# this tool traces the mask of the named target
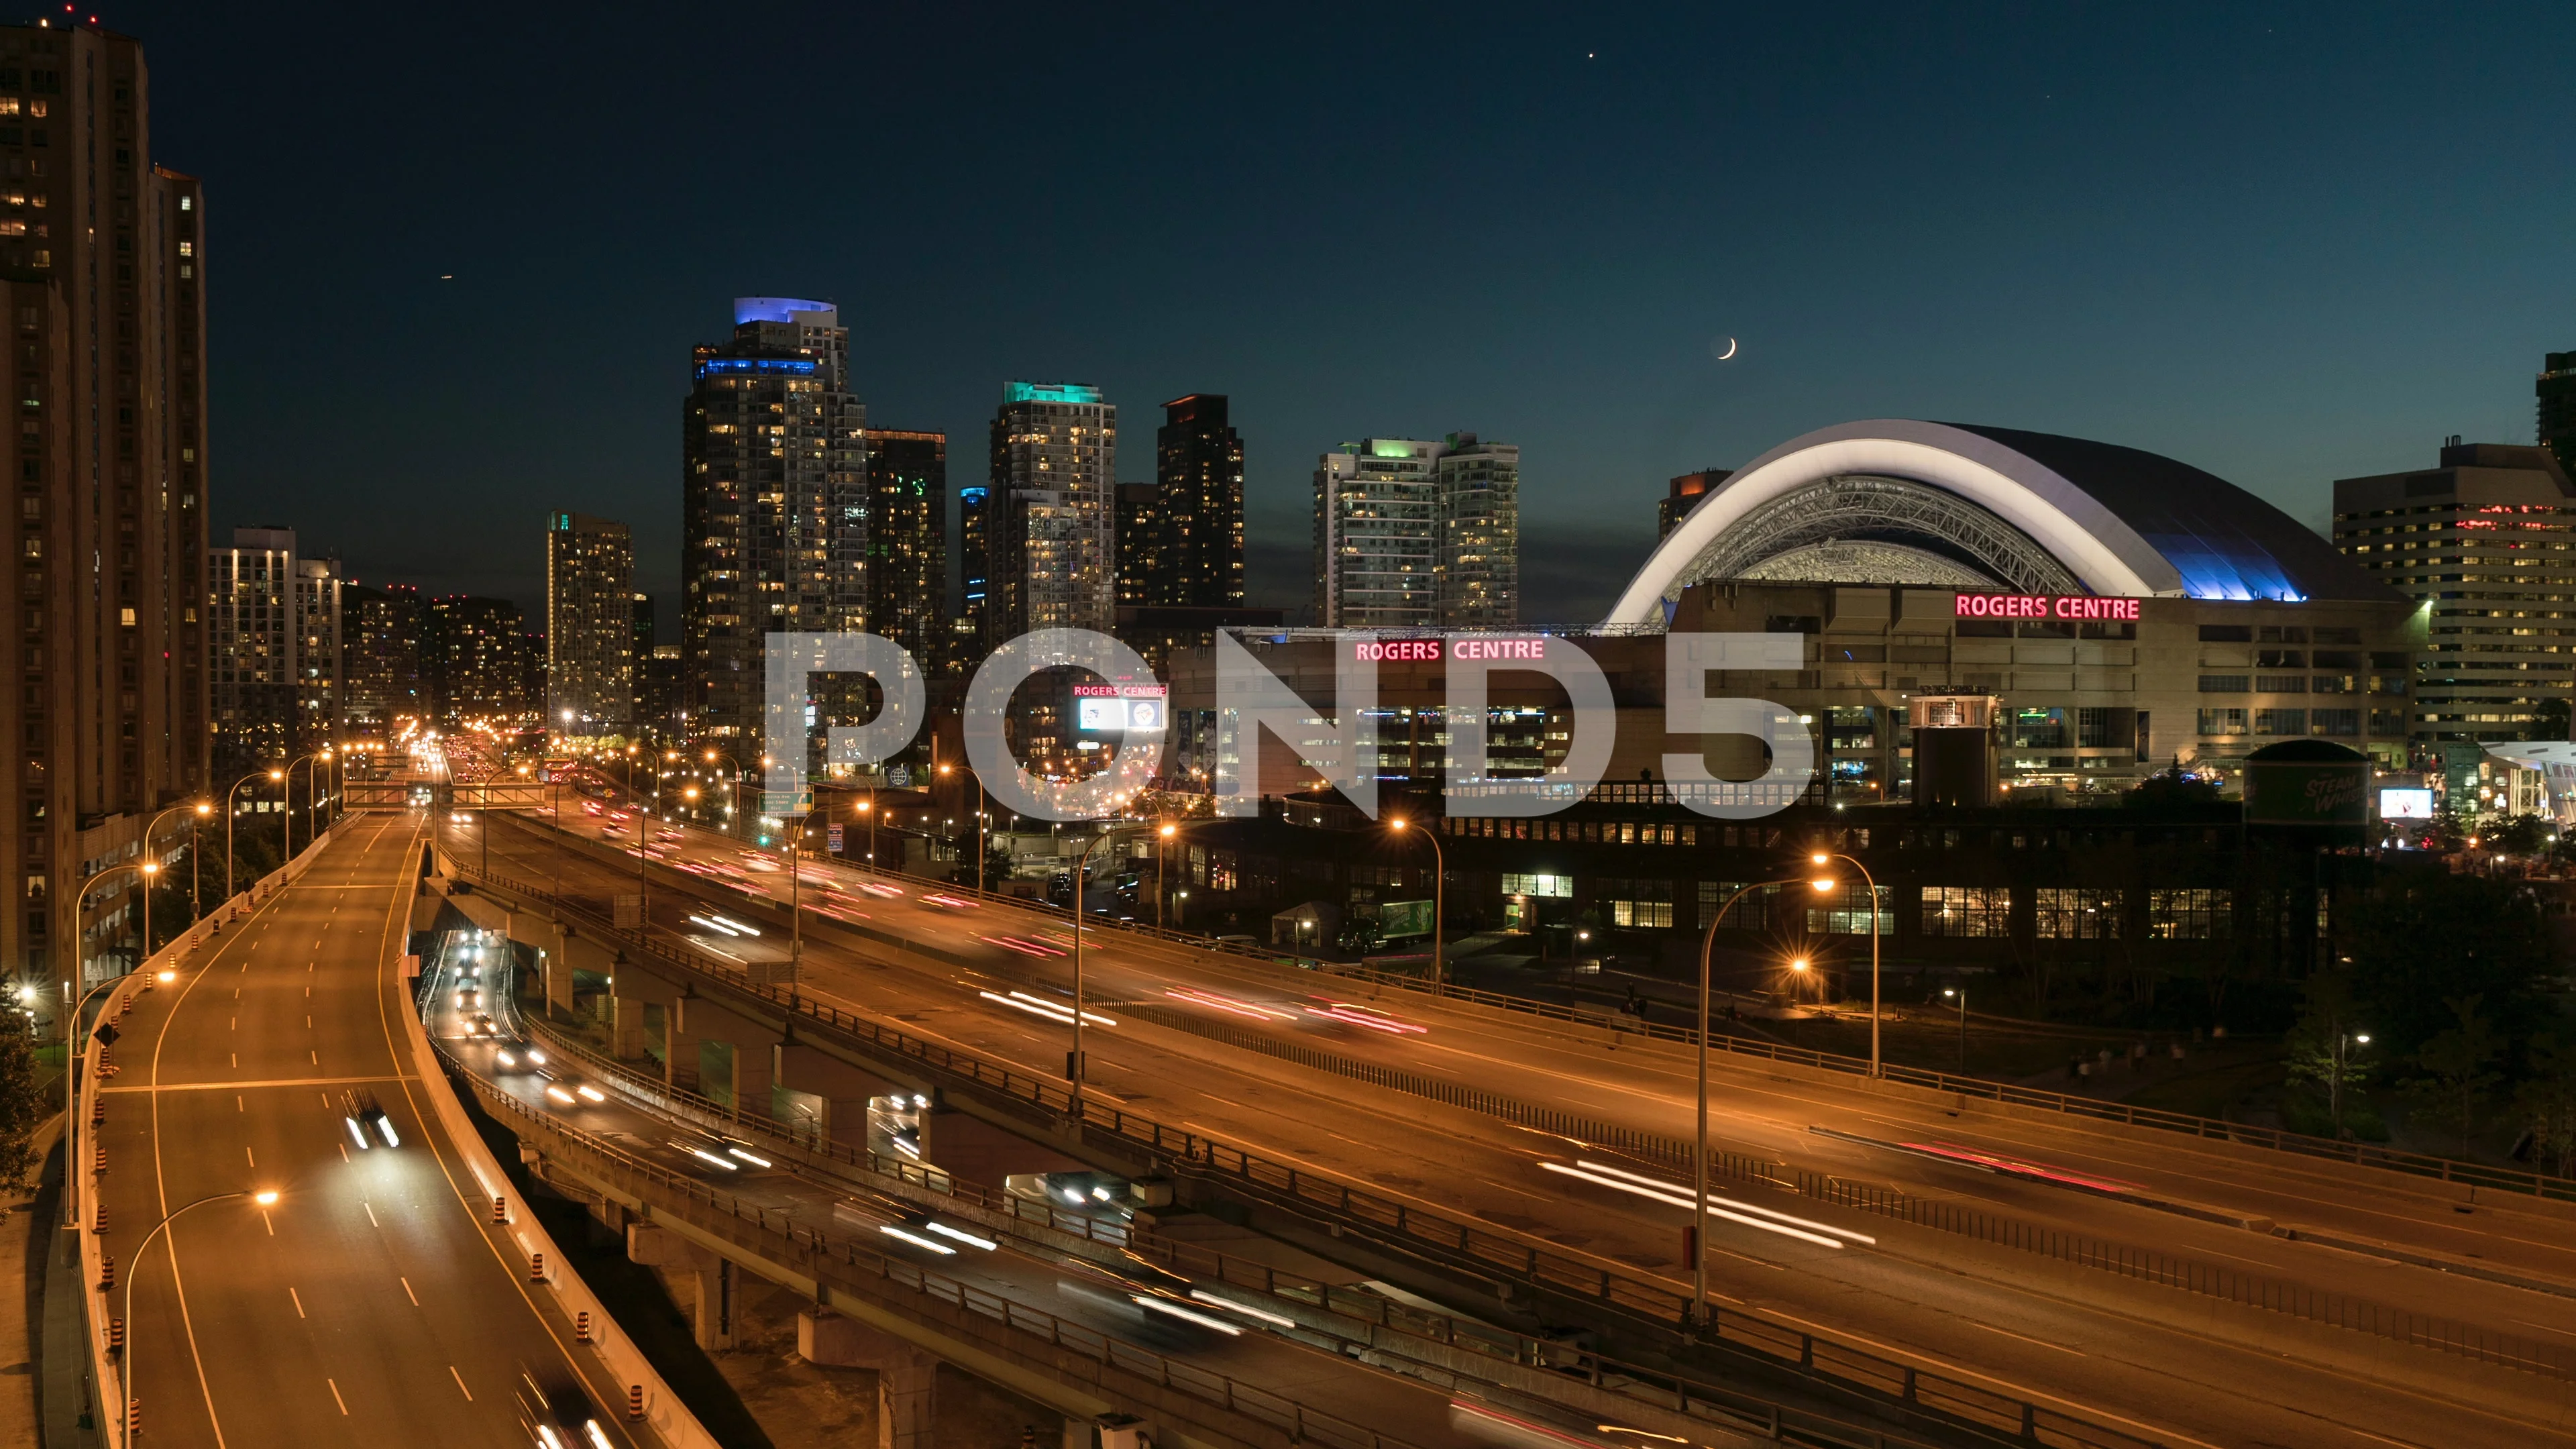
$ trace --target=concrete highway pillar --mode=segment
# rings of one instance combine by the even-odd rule
[[[702,998],[690,997],[676,1003],[668,1036],[674,1079],[694,1068],[698,1091],[748,1116],[764,1116],[769,1112],[773,1050],[780,1041],[775,1030],[742,1018]]]
[[[730,1263],[649,1221],[629,1221],[625,1226],[628,1259],[635,1263],[660,1269],[666,1285],[683,1276],[690,1280],[694,1337],[699,1347],[710,1350],[731,1347],[734,1333],[735,1279],[738,1272]]]
[[[915,1345],[823,1309],[798,1314],[798,1354],[817,1365],[871,1368],[878,1374],[879,1404],[877,1445],[882,1449],[931,1449],[935,1417],[936,1358]]]
[[[828,1139],[860,1150],[868,1147],[868,1100],[913,1091],[802,1043],[781,1043],[773,1049],[773,1081],[793,1092],[810,1095],[822,1104],[817,1113]],[[799,1121],[790,1124],[801,1128],[810,1125]]]

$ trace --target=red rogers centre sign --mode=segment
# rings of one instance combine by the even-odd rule
[[[1546,660],[1548,640],[1544,637],[1507,637],[1456,635],[1444,638],[1366,639],[1355,641],[1350,645],[1354,659],[1370,662],[1439,662],[1445,658],[1487,660]]]
[[[2045,596],[1961,593],[1956,598],[1956,618],[2005,619],[2048,619],[2070,621],[2113,620],[2137,621],[2140,617],[2138,598],[2083,596]]]

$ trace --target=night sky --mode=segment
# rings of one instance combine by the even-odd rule
[[[2576,191],[2565,79],[2576,67],[2576,8],[2019,5],[1937,17],[1930,7],[981,7],[253,7],[166,3],[99,12],[148,46],[155,160],[207,178],[215,525],[285,522],[360,577],[541,600],[543,515],[567,507],[633,523],[641,582],[676,620],[681,414],[692,344],[727,336],[734,294],[811,295],[840,304],[871,426],[947,430],[953,483],[982,477],[986,427],[1006,378],[1098,383],[1122,409],[1121,477],[1150,479],[1159,401],[1191,391],[1228,392],[1247,445],[1253,603],[1307,599],[1311,468],[1344,439],[1468,430],[1523,446],[1525,618],[1588,622],[1645,556],[1667,476],[1746,459],[1811,427],[1884,414],[2062,431],[2174,454],[2322,524],[2333,477],[2429,465],[2443,435],[2528,443],[2542,352],[2576,346]]]

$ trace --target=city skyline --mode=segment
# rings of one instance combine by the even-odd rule
[[[693,84],[674,29],[622,35],[616,89],[579,67],[542,104],[598,167],[565,189],[549,154],[507,155],[518,121],[474,120],[469,137],[420,135],[416,108],[456,87],[514,86],[520,64],[586,43],[576,22],[539,17],[504,57],[442,40],[384,58],[359,85],[317,31],[261,33],[278,91],[327,95],[344,119],[325,135],[293,127],[267,155],[270,101],[225,85],[250,34],[172,6],[111,17],[156,45],[189,170],[221,154],[240,259],[211,298],[221,439],[210,530],[288,519],[362,578],[539,601],[543,554],[533,543],[391,529],[342,496],[353,474],[486,507],[631,516],[667,634],[678,595],[673,365],[732,295],[795,288],[869,319],[853,348],[856,389],[885,426],[975,437],[1003,378],[1082,377],[1136,406],[1196,388],[1229,393],[1247,451],[1249,603],[1303,601],[1308,460],[1355,434],[1472,426],[1523,444],[1533,480],[1526,526],[1559,542],[1523,581],[1532,619],[1563,620],[1605,602],[1587,576],[1643,553],[1669,476],[1740,463],[1814,426],[1857,416],[1940,418],[2103,438],[2189,460],[2325,527],[2332,480],[2400,468],[2442,437],[2531,442],[2531,383],[2573,297],[2555,262],[2570,202],[2527,178],[2562,173],[2567,142],[2536,95],[2497,79],[2499,65],[2544,67],[2576,41],[2563,15],[2495,9],[2449,22],[2380,16],[2326,29],[2279,11],[2177,12],[2118,27],[2081,17],[1897,18],[1860,40],[1794,16],[1614,24],[1502,17],[1464,33],[1404,19],[1376,23],[1373,44],[1446,46],[1497,84],[1450,119],[1382,98],[1326,115],[1290,98],[1300,77],[1330,68],[1327,34],[1219,24],[1257,63],[1161,90],[1153,103],[1083,102],[1068,123],[1107,164],[1074,229],[1013,227],[973,179],[1003,162],[1060,67],[1191,75],[1156,25],[1116,20],[1061,51],[985,50],[964,23],[929,16],[813,17],[815,53],[903,48],[914,62],[860,100],[848,156],[820,141],[725,165],[748,187],[812,166],[860,171],[900,147],[925,177],[905,228],[868,227],[855,203],[710,222],[639,174],[715,161],[680,125]],[[1506,223],[1471,222],[1430,201],[1392,232],[1343,229],[1346,199],[1439,174],[1503,203]],[[367,440],[393,416],[343,383],[390,368],[432,417],[474,418],[507,448],[436,435],[385,458]],[[600,362],[565,380],[489,346],[494,333],[540,313],[593,348]],[[298,175],[365,155],[372,161],[333,202],[282,204]],[[492,254],[462,219],[497,207],[527,216],[530,245]],[[2426,249],[2463,226],[2480,236],[2474,265],[2427,266]],[[317,335],[300,320],[322,293],[367,319]],[[339,224],[383,229],[381,248],[333,245]],[[1043,279],[1045,301],[1024,307],[995,278]],[[445,220],[411,215],[419,187],[450,197]],[[1403,335],[1394,349],[1353,346],[1359,328]],[[1197,200],[1208,175],[1227,177],[1224,202]],[[1820,85],[1839,98],[1823,123],[1809,103]]]

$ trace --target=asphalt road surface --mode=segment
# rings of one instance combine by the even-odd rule
[[[608,1383],[548,1300],[532,1295],[471,1200],[474,1182],[431,1116],[394,1013],[409,1009],[398,971],[424,824],[417,814],[351,817],[302,878],[221,935],[127,1017],[106,1092],[105,1244],[133,1293],[128,1364],[146,1443],[156,1446],[439,1445],[446,1449],[527,1449],[515,1388],[520,1374],[584,1374],[611,1444],[643,1447],[624,1425],[622,1387]],[[402,1143],[354,1153],[341,1097],[351,1090],[375,1094]],[[162,1215],[210,1195],[266,1189],[281,1196],[266,1210],[244,1197],[212,1201],[184,1213],[141,1252]]]
[[[531,1111],[608,1140],[625,1152],[783,1218],[1166,1356],[1178,1358],[1413,1445],[1463,1443],[1451,1429],[1450,1396],[1428,1385],[1275,1337],[1254,1319],[1174,1295],[1158,1311],[1133,1302],[1134,1289],[1077,1266],[1034,1234],[984,1236],[988,1229],[967,1217],[945,1219],[996,1248],[931,1233],[923,1224],[940,1218],[858,1179],[799,1168],[778,1146],[755,1135],[716,1135],[623,1092],[616,1081],[526,1035],[514,1007],[507,967],[477,965],[452,945],[429,964],[432,981],[430,1030],[448,1052]],[[499,1035],[468,1032],[467,1019],[479,1011],[492,1017]],[[1176,1317],[1171,1307],[1228,1324],[1232,1332]],[[910,1241],[882,1232],[887,1224],[910,1231]],[[1229,1297],[1247,1301],[1259,1295],[1229,1291]]]
[[[2470,1388],[2441,1393],[2394,1384],[2373,1365],[2388,1352],[2442,1360],[2357,1334],[2297,1361],[2193,1322],[2192,1299],[2111,1275],[2046,1285],[1989,1272],[1917,1229],[1721,1182],[1718,1187],[1848,1234],[1835,1249],[1743,1226],[1711,1224],[1716,1295],[1924,1365],[2180,1443],[2470,1445],[2542,1442],[2552,1432]],[[2178,1216],[2120,1201],[1814,1136],[1818,1124],[1881,1139],[1950,1143],[2166,1196],[2272,1214],[2282,1221],[2485,1259],[2576,1284],[2576,1246],[2562,1221],[2506,1202],[2457,1213],[2453,1199],[2390,1175],[2202,1146],[2173,1134],[1947,1115],[1846,1087],[1775,1078],[1753,1061],[1720,1058],[1713,1066],[1713,1146],[1955,1201],[1999,1216],[2425,1312],[2563,1348],[2576,1348],[2576,1301]],[[1582,1161],[1580,1146],[1131,1020],[1089,1034],[1093,1075],[1102,1092],[1139,1111],[1454,1212],[1534,1234],[1687,1288],[1677,1240],[1687,1213],[1550,1169]],[[1578,1028],[1388,992],[1105,931],[1086,938],[1087,1006],[1109,1016],[1133,1001],[1209,1013],[1232,1027],[1278,1032],[1340,1053],[1680,1137],[1690,1131],[1691,1065],[1687,1051]],[[983,903],[841,866],[807,864],[804,991],[856,1011],[901,1017],[907,1030],[1051,1075],[1068,1043],[1061,1025],[997,1001],[1016,989],[1061,1000],[1071,922],[1060,912]],[[714,914],[789,897],[778,861],[711,832],[653,836],[652,923],[705,953],[745,960],[784,954],[775,930],[744,938],[707,924]],[[521,879],[597,899],[632,887],[629,866],[538,831],[442,821],[451,853]],[[566,808],[567,825],[596,840],[606,822]],[[967,967],[900,949],[899,940],[935,946]]]

